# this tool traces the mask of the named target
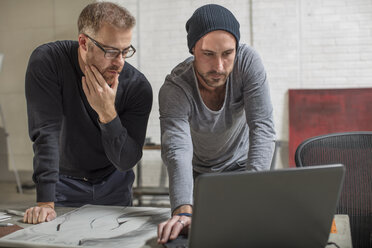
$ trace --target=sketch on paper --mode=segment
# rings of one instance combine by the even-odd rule
[[[142,247],[147,241],[156,237],[157,233],[157,225],[161,222],[169,218],[170,210],[166,208],[134,207],[103,206],[91,205],[86,205],[82,207],[58,217],[53,221],[31,226],[6,236],[0,239],[0,247],[3,242],[29,244],[44,246],[47,245],[57,245],[60,247],[82,247],[86,246],[93,247]]]

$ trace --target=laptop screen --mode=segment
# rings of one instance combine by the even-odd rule
[[[332,221],[342,186],[345,170],[344,165],[326,165],[322,166],[295,168],[271,171],[213,174],[201,175],[196,179],[195,187],[193,216],[191,228],[189,234],[189,247],[324,247],[327,243]]]

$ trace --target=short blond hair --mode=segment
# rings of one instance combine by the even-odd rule
[[[114,3],[108,2],[96,2],[86,6],[82,11],[78,19],[78,28],[79,34],[84,33],[96,34],[100,29],[103,24],[107,23],[119,28],[130,29],[134,27],[136,20],[129,11],[125,8],[118,5]]]

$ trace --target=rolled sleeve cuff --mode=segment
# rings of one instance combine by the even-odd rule
[[[102,135],[110,139],[118,136],[122,133],[123,129],[122,123],[121,122],[119,116],[116,116],[111,122],[104,124],[98,121],[100,129],[101,129],[102,133]]]
[[[172,197],[171,204],[171,213],[172,213],[179,207],[183,205],[188,205],[193,206],[193,203],[192,194],[191,197],[180,197],[176,198]]]
[[[56,184],[54,183],[48,183],[42,184],[38,183],[36,187],[37,191],[37,202],[55,202],[55,192]]]

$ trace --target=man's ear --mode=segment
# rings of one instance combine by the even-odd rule
[[[194,46],[191,51],[194,56],[195,50],[195,46]]]
[[[78,39],[79,47],[80,47],[85,51],[87,52],[88,49],[87,44],[87,37],[83,34],[79,34]]]

